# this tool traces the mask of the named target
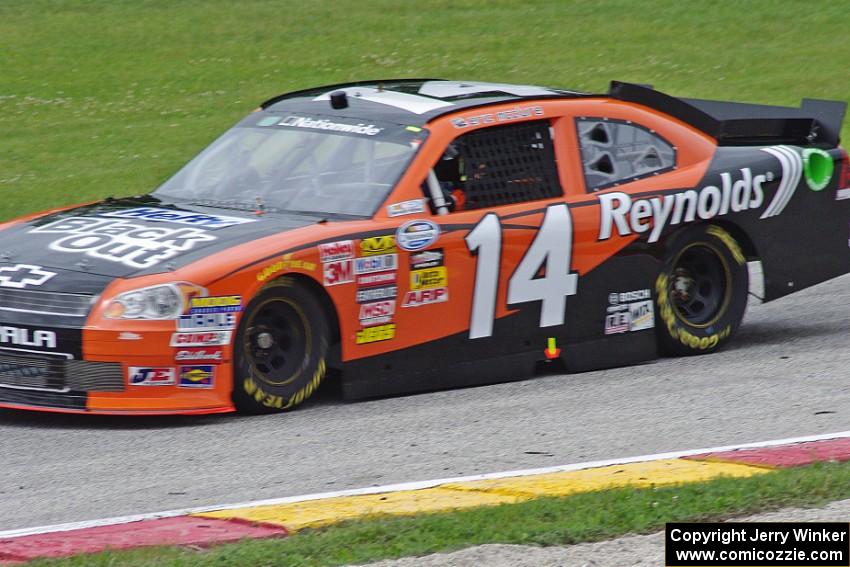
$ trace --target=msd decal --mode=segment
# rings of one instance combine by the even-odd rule
[[[203,230],[195,228],[183,228],[173,229],[134,224],[121,220],[109,220],[81,217],[73,217],[55,221],[46,225],[32,229],[31,233],[64,235],[49,244],[50,249],[58,252],[83,254],[92,257],[120,263],[135,268],[149,268],[192,248],[198,244],[212,241],[217,239]]]
[[[121,211],[101,213],[97,216],[115,218],[134,218],[157,222],[168,222],[214,229],[223,228],[240,224],[256,222],[257,219],[205,214],[150,207],[139,207]]]
[[[56,273],[45,270],[39,266],[24,264],[18,264],[14,266],[8,266],[0,268],[0,287],[5,287],[21,289],[30,286],[41,286],[57,274]]]
[[[600,206],[600,223],[599,240],[605,240],[611,237],[614,227],[620,236],[649,232],[648,243],[656,242],[666,227],[698,219],[707,220],[732,212],[737,212],[761,208],[765,201],[764,183],[774,181],[776,175],[772,170],[756,175],[746,166],[734,173],[726,172],[720,173],[720,186],[708,185],[698,190],[689,190],[663,196],[636,200],[624,192],[614,192],[598,195]],[[761,214],[761,220],[781,214],[793,196],[800,181],[802,173],[802,157],[793,149],[784,145],[761,149],[777,159],[781,165],[780,183],[771,201]]]
[[[331,243],[319,244],[318,246],[321,262],[327,262],[354,258],[354,248],[353,241],[349,240],[344,240]]]
[[[360,321],[363,326],[367,326],[387,323],[391,321],[395,311],[395,300],[387,300],[370,303],[361,304],[359,316]]]

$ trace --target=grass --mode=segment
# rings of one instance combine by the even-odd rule
[[[783,470],[744,479],[722,479],[673,487],[638,489],[625,488],[580,494],[564,498],[543,498],[522,503],[408,517],[388,517],[354,521],[319,530],[306,530],[285,539],[254,540],[214,547],[200,551],[176,548],[150,548],[33,562],[31,566],[72,567],[149,567],[163,565],[182,567],[246,566],[314,567],[364,563],[377,560],[455,550],[482,543],[502,543],[540,545],[562,545],[607,539],[630,533],[649,533],[663,529],[666,521],[711,521],[790,506],[808,507],[850,497],[850,463],[839,464],[831,463]]]
[[[246,0],[236,3],[225,0],[32,0],[0,4],[0,221],[35,210],[113,195],[148,193],[209,142],[263,100],[284,91],[315,85],[370,78],[425,76],[539,84],[602,92],[610,79],[650,83],[676,95],[794,105],[803,97],[847,100],[850,85],[846,54],[850,49],[846,5],[839,2],[813,4],[791,0],[719,0],[699,3],[659,0],[649,2],[581,0],[530,0],[526,1],[434,0],[428,2],[329,0],[293,1]]]

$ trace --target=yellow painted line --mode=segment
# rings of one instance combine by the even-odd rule
[[[626,486],[646,487],[705,481],[723,476],[744,477],[768,473],[769,469],[739,464],[669,459],[571,471],[489,480],[449,483],[432,488],[330,498],[289,503],[232,509],[194,514],[194,516],[221,519],[237,519],[281,525],[293,532],[306,528],[320,527],[348,520],[379,515],[409,515],[473,507],[515,503],[545,496],[562,496]]]

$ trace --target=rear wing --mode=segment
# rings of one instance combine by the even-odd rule
[[[655,90],[648,86],[612,81],[608,93],[611,98],[639,104],[661,111],[690,125],[715,138],[720,145],[765,145],[769,144],[822,145],[834,147],[839,144],[841,127],[847,106],[847,102],[811,99],[803,99],[800,108],[695,99],[677,98]]]

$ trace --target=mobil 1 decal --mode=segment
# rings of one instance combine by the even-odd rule
[[[573,230],[571,213],[566,203],[548,206],[536,235],[509,279],[507,293],[507,304],[511,305],[541,301],[539,327],[564,325],[567,297],[577,293],[578,275],[570,270],[572,254]],[[476,267],[469,333],[471,339],[492,336],[498,293],[500,267],[503,250],[503,231],[500,219],[495,213],[487,213],[465,237],[467,248],[476,258]],[[543,275],[538,277],[542,269]]]
[[[656,242],[667,227],[700,220],[708,220],[718,216],[750,210],[761,212],[759,219],[766,219],[780,215],[791,200],[800,182],[803,171],[803,161],[797,149],[786,146],[774,146],[760,149],[761,155],[768,154],[775,159],[765,161],[763,166],[745,167],[710,173],[701,187],[647,198],[636,199],[624,192],[608,192],[597,195],[600,205],[600,221],[599,240],[605,240],[611,237],[615,230],[621,237],[648,233],[648,243]],[[767,195],[765,184],[779,180],[772,197]],[[764,167],[771,162],[778,164],[770,167]]]

